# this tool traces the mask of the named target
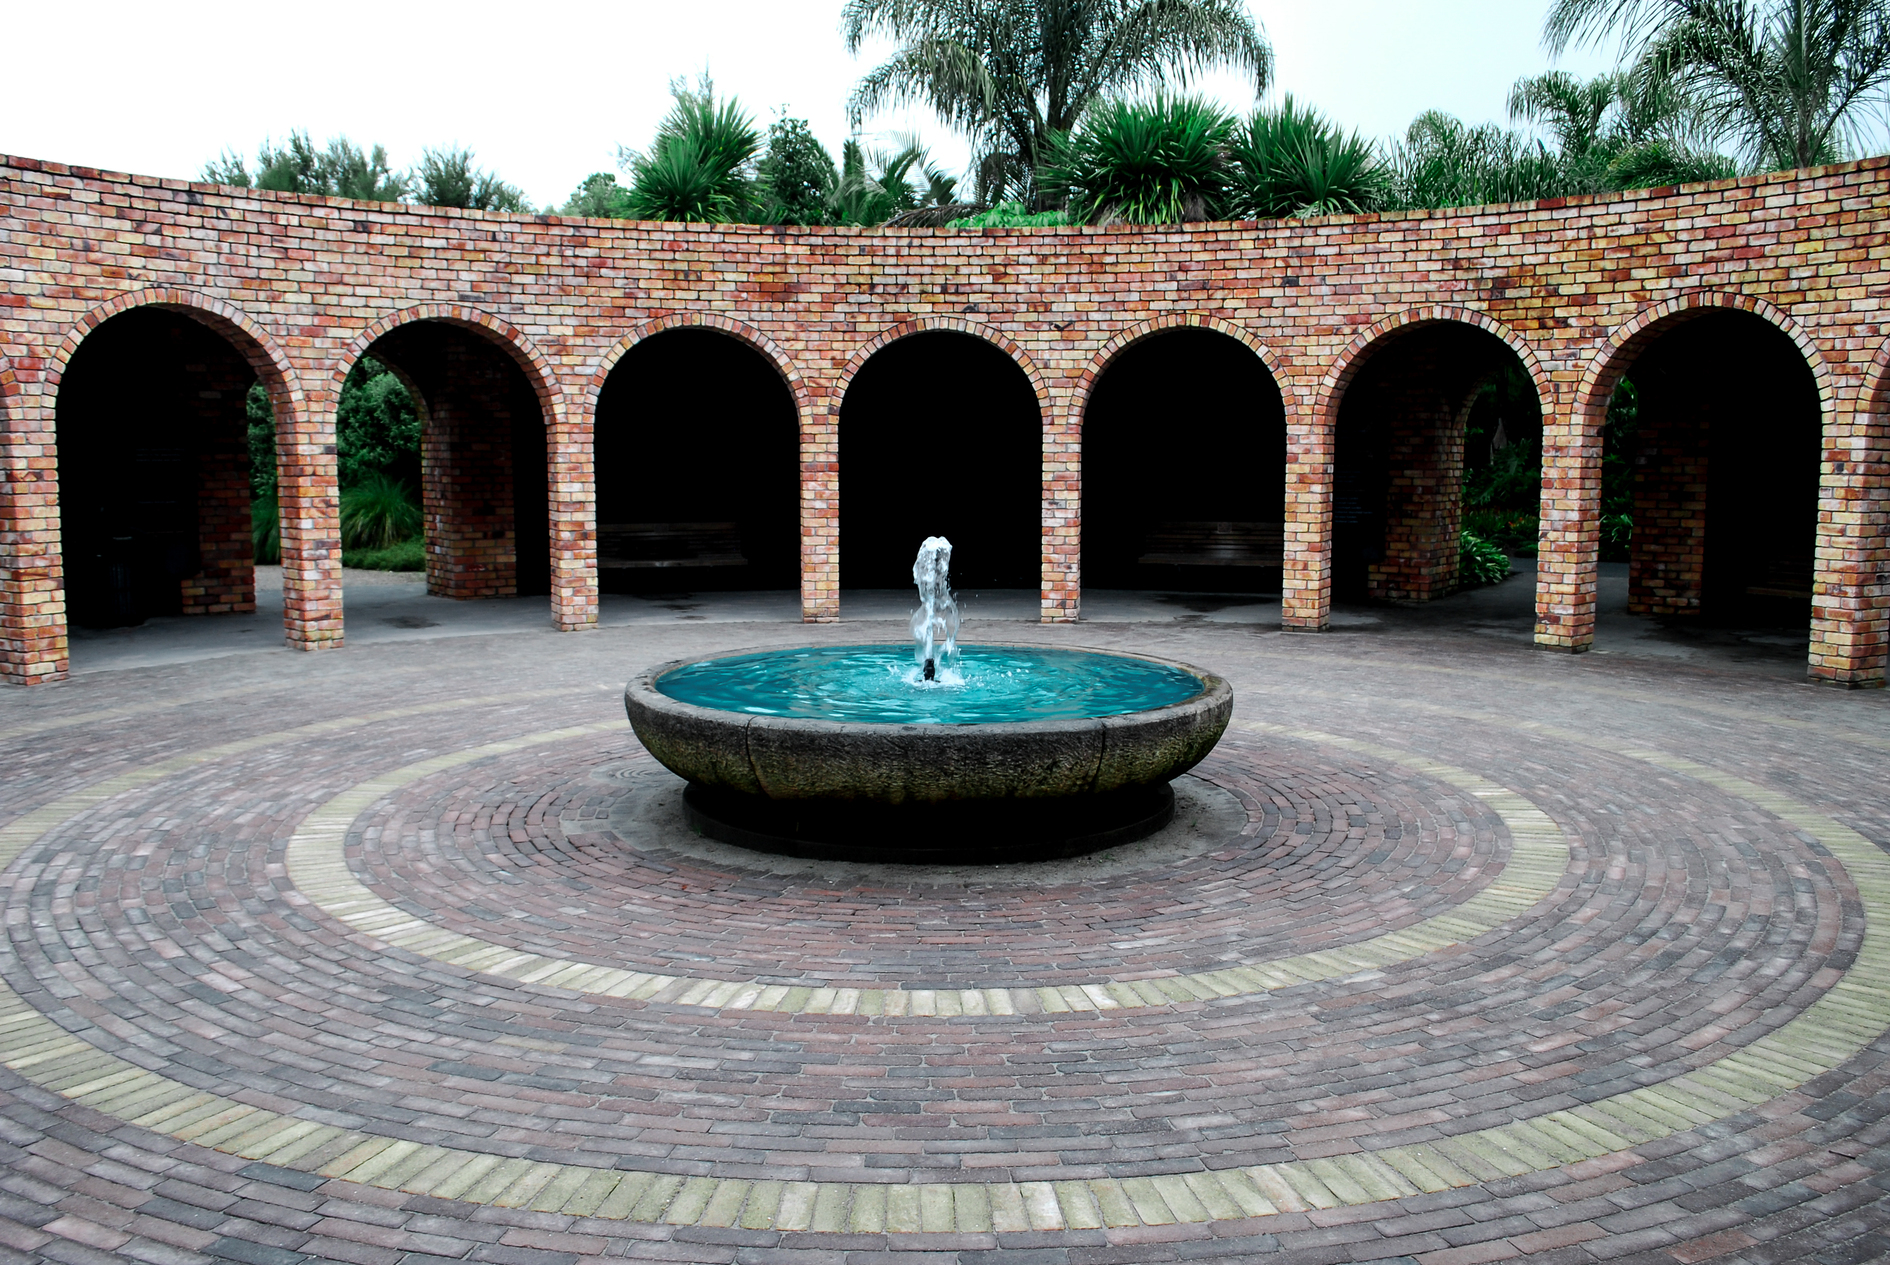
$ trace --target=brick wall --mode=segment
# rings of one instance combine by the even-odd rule
[[[1173,230],[868,230],[659,225],[481,214],[292,197],[101,172],[26,159],[0,160],[0,376],[6,489],[0,535],[0,664],[14,681],[57,678],[66,662],[53,415],[64,366],[92,328],[113,312],[151,303],[190,309],[224,333],[269,387],[277,409],[284,512],[286,634],[294,646],[337,645],[341,634],[333,444],[335,396],[353,358],[382,335],[419,319],[477,326],[502,345],[532,386],[547,428],[553,618],[567,629],[594,623],[596,600],[590,409],[615,357],[654,329],[706,324],[748,340],[781,367],[801,417],[803,612],[812,620],[837,614],[839,492],[835,424],[846,382],[876,347],[917,329],[954,328],[989,340],[1021,365],[1038,395],[1043,419],[1041,591],[1045,619],[1080,613],[1082,399],[1111,356],[1145,332],[1178,324],[1210,325],[1254,347],[1282,387],[1288,425],[1286,625],[1316,630],[1329,611],[1333,430],[1344,393],[1380,338],[1430,320],[1475,327],[1505,342],[1527,366],[1544,399],[1545,451],[1537,643],[1577,651],[1593,638],[1601,424],[1611,389],[1654,323],[1702,305],[1743,309],[1787,332],[1811,366],[1824,408],[1825,460],[1810,671],[1820,679],[1859,685],[1883,679],[1887,445],[1880,390],[1890,287],[1890,164],[1886,160],[1695,187],[1476,210]]]

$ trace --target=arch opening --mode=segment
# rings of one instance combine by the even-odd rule
[[[1611,397],[1603,479],[1604,560],[1612,555],[1626,561],[1628,612],[1726,628],[1797,629],[1809,635],[1823,445],[1821,402],[1813,370],[1789,336],[1763,318],[1735,309],[1714,308],[1681,314],[1653,327],[1633,350]]]
[[[1082,570],[1085,589],[1125,589],[1274,596],[1281,592],[1285,512],[1286,422],[1281,389],[1258,354],[1237,339],[1209,328],[1185,327],[1159,331],[1128,346],[1102,370],[1083,414]]]
[[[1521,357],[1504,339],[1471,324],[1441,320],[1402,327],[1368,348],[1338,403],[1333,506],[1333,591],[1335,600],[1424,604],[1491,580],[1516,590],[1516,622],[1532,625],[1534,613],[1521,582],[1496,578],[1509,573],[1508,559],[1533,559],[1539,526],[1543,424],[1538,391]]]
[[[362,354],[390,370],[406,386],[419,417],[418,474],[427,594],[461,600],[550,594],[551,567],[548,480],[548,429],[544,406],[529,376],[509,350],[476,326],[431,317],[402,324],[375,339]],[[384,471],[396,480],[413,467],[402,453]]]
[[[1002,349],[970,334],[937,330],[913,334],[886,345],[866,360],[847,388],[839,414],[841,588],[911,590],[913,560],[924,538],[940,534],[953,541],[952,582],[958,589],[1038,590],[1042,551],[1042,412],[1029,376]]]
[[[62,559],[69,621],[80,629],[120,628],[165,616],[253,613],[258,609],[252,521],[248,397],[257,377],[251,357],[217,329],[180,311],[143,306],[109,317],[86,335],[64,368],[55,402]]]
[[[634,344],[612,368],[598,395],[594,444],[599,581],[602,592],[650,594],[680,590],[779,590],[799,587],[799,419],[794,395],[775,364],[761,351],[737,337],[709,327],[678,327],[659,332]]]

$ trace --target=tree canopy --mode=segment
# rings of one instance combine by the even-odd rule
[[[245,157],[229,149],[204,167],[201,178],[210,183],[290,193],[388,202],[409,201],[421,204],[483,210],[531,211],[522,191],[489,172],[474,168],[472,150],[456,147],[425,150],[421,162],[411,172],[393,172],[384,147],[377,145],[366,151],[345,137],[336,137],[319,151],[305,131],[293,131],[281,148],[266,139],[259,148],[253,177]]]
[[[1186,84],[1192,74],[1213,66],[1229,65],[1250,74],[1257,97],[1271,81],[1272,51],[1241,0],[846,0],[841,26],[849,51],[857,54],[868,39],[884,35],[898,42],[897,52],[858,83],[848,108],[855,122],[885,107],[918,101],[971,139],[974,149],[973,176],[980,202],[994,202],[1010,196],[1035,207],[1042,202],[1037,173],[1051,157],[1052,137],[1073,130],[1098,100]]]

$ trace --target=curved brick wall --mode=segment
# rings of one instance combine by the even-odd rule
[[[1612,385],[1650,337],[1698,308],[1735,307],[1777,325],[1803,352],[1821,395],[1824,449],[1810,669],[1816,678],[1855,686],[1884,678],[1887,499],[1890,159],[1674,190],[1461,212],[1192,227],[1185,231],[1057,230],[912,231],[680,226],[472,213],[272,195],[0,157],[0,385],[6,482],[0,521],[0,669],[13,681],[52,680],[66,670],[65,616],[58,526],[54,411],[62,371],[87,332],[114,314],[149,304],[182,310],[222,332],[249,358],[276,402],[289,642],[309,648],[340,644],[341,626],[333,408],[350,364],[377,338],[415,319],[454,323],[503,344],[528,377],[547,418],[553,614],[566,629],[594,622],[598,603],[590,417],[608,369],[639,339],[678,325],[709,325],[751,342],[782,371],[800,411],[804,614],[826,620],[838,614],[838,410],[846,383],[877,347],[919,329],[956,329],[991,340],[1022,365],[1039,397],[1043,421],[1042,608],[1046,621],[1078,614],[1082,407],[1112,355],[1141,337],[1180,324],[1211,326],[1252,346],[1281,385],[1287,416],[1285,624],[1320,629],[1329,613],[1334,429],[1343,390],[1380,341],[1420,322],[1469,322],[1509,344],[1539,387],[1546,426],[1537,642],[1578,651],[1593,637],[1601,424]]]

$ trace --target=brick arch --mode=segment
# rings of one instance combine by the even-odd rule
[[[275,404],[289,406],[277,416],[278,431],[302,411],[306,399],[297,372],[273,336],[265,328],[234,305],[191,290],[175,287],[153,287],[124,293],[89,309],[69,328],[47,366],[45,381],[54,394],[73,355],[88,335],[106,321],[125,312],[147,307],[176,312],[207,326],[231,343],[259,375]]]
[[[1859,405],[1865,412],[1890,413],[1890,337],[1879,347],[1865,371]]]
[[[1508,346],[1519,358],[1535,387],[1545,418],[1552,408],[1554,396],[1552,381],[1534,349],[1517,331],[1483,311],[1450,305],[1431,305],[1395,313],[1359,332],[1328,370],[1316,391],[1312,416],[1336,423],[1337,411],[1345,392],[1379,343],[1396,334],[1426,324],[1453,323],[1473,326],[1487,332]]]
[[[774,366],[793,397],[798,415],[804,418],[811,412],[811,393],[801,372],[790,356],[772,339],[759,329],[740,320],[717,313],[676,313],[641,324],[621,338],[600,359],[586,386],[585,405],[587,414],[594,415],[598,400],[609,375],[632,347],[655,335],[677,329],[710,329],[727,335],[747,345],[768,359]]]
[[[1180,313],[1161,316],[1140,322],[1118,332],[1095,353],[1077,380],[1071,407],[1072,416],[1081,415],[1098,380],[1114,359],[1131,346],[1155,335],[1177,329],[1206,329],[1225,335],[1245,345],[1260,359],[1284,396],[1286,392],[1285,365],[1281,358],[1254,333],[1242,326],[1219,317],[1194,313]]]
[[[1743,311],[1767,322],[1791,339],[1811,370],[1819,393],[1821,415],[1829,417],[1835,397],[1833,376],[1823,354],[1803,327],[1786,312],[1764,299],[1729,291],[1699,290],[1676,296],[1644,309],[1610,334],[1586,369],[1575,394],[1575,415],[1598,433],[1614,390],[1632,363],[1651,341],[1678,321],[1716,310]]]
[[[422,321],[435,321],[460,326],[488,339],[505,351],[522,370],[539,399],[547,428],[563,417],[562,392],[550,362],[525,333],[507,321],[468,305],[427,303],[400,309],[374,321],[352,339],[340,354],[327,386],[336,400],[349,373],[373,343],[399,327]]]
[[[993,328],[959,318],[926,317],[905,321],[882,331],[855,351],[834,383],[831,397],[836,407],[842,402],[853,378],[875,353],[892,343],[919,333],[939,331],[963,333],[995,346],[1006,354],[1025,374],[1037,398],[1041,417],[1047,422],[1051,415],[1050,400],[1044,378],[1034,361],[1020,345]]]

